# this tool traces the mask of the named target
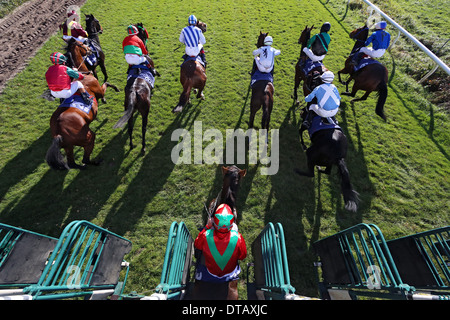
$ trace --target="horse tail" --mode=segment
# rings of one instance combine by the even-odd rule
[[[48,164],[52,169],[59,170],[68,170],[69,168],[60,150],[62,141],[63,140],[61,135],[58,135],[54,137],[51,145],[47,151],[46,158],[46,160]]]
[[[350,210],[348,211],[356,212],[358,208],[359,197],[357,196],[359,195],[353,188],[350,182],[350,176],[344,158],[338,159],[338,169],[340,173],[341,179],[341,189],[343,194],[345,205],[345,209]]]
[[[262,128],[268,129],[269,125],[271,110],[273,106],[272,88],[272,84],[268,83],[265,88],[264,91],[264,95],[262,99],[262,109],[263,113],[262,118]]]
[[[122,128],[128,121],[132,116],[134,111],[135,107],[140,99],[140,96],[134,88],[134,86],[130,89],[130,93],[128,97],[128,103],[127,108],[124,113],[123,115],[113,127],[114,129],[118,128]]]
[[[386,117],[383,110],[384,110],[384,106],[387,98],[388,92],[387,83],[383,80],[378,84],[377,88],[378,94],[378,100],[376,106],[376,114],[380,116],[382,119],[386,121]]]

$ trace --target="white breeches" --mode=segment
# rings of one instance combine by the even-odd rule
[[[138,65],[143,63],[147,63],[148,62],[146,58],[144,56],[140,56],[137,54],[125,54],[125,59],[128,64],[133,65]]]
[[[325,57],[327,55],[317,56],[312,52],[312,50],[306,47],[303,50],[303,51],[313,62],[322,61]]]
[[[68,98],[75,94],[76,93],[78,89],[82,89],[84,88],[83,84],[79,81],[74,81],[71,83],[71,87],[72,88],[59,91],[51,91],[51,94],[56,98],[64,98],[62,99]]]
[[[309,110],[313,111],[320,116],[326,118],[335,116],[337,113],[339,108],[336,108],[332,110],[326,110],[320,107],[316,104],[311,104]]]
[[[200,44],[196,47],[191,47],[187,46],[185,47],[185,51],[186,55],[193,57],[194,57],[198,56],[200,52],[204,45]]]
[[[362,47],[359,51],[364,53],[368,55],[373,58],[379,58],[383,56],[386,50],[385,49],[381,49],[375,50],[373,48],[369,47]]]

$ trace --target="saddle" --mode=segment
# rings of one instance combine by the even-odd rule
[[[70,97],[63,100],[61,104],[58,106],[64,108],[64,107],[68,108],[71,107],[76,108],[86,113],[87,114],[89,114],[90,110],[92,109],[93,103],[87,104],[84,100],[82,96],[77,93]]]
[[[254,86],[256,82],[261,81],[269,82],[273,83],[273,76],[271,72],[267,73],[261,72],[257,68],[251,76],[251,82],[250,84],[252,88]]]
[[[180,66],[181,68],[181,65],[188,61],[195,61],[199,62],[205,69],[205,65],[200,55],[194,56],[189,56],[185,54],[182,58],[183,58],[183,62]]]
[[[87,56],[85,60],[90,66],[94,66],[100,58],[100,54],[98,53],[102,50],[101,49],[95,41],[91,41],[89,38],[86,42],[86,43],[91,50],[92,52],[92,54]]]
[[[126,87],[131,87],[131,86],[136,79],[142,79],[146,81],[150,86],[153,90],[154,87],[155,77],[154,71],[151,69],[145,64],[142,64],[138,65],[133,65],[128,68],[127,75],[127,83]]]
[[[338,122],[333,122],[333,119],[327,118],[323,118],[317,115],[316,114],[312,120],[311,125],[308,129],[309,136],[312,138],[313,134],[321,130],[330,129],[337,129],[341,130],[340,126],[336,123]],[[332,120],[331,121],[331,122],[328,121]]]

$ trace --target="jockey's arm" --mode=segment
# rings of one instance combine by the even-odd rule
[[[82,80],[84,78],[83,74],[68,67],[67,68],[67,73],[70,77],[78,80]]]
[[[206,40],[204,35],[203,32],[200,32],[200,34],[199,43],[203,45],[206,43]]]
[[[185,38],[184,33],[182,30],[179,37],[179,41],[184,44],[185,44]]]

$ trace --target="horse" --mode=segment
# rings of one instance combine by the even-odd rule
[[[307,61],[308,57],[303,50],[307,45],[308,40],[310,39],[311,31],[314,27],[314,24],[310,27],[306,26],[302,32],[298,40],[298,44],[301,44],[301,49],[299,58],[295,66],[295,71],[294,92],[292,98],[299,104],[297,92],[301,81],[303,81],[303,93],[305,97],[312,91],[310,87],[311,76],[316,70],[321,74],[329,70],[321,64],[313,67],[306,76],[301,64]]]
[[[345,204],[345,209],[352,212],[357,212],[359,199],[358,194],[351,185],[349,172],[345,162],[348,146],[348,142],[347,138],[339,126],[335,125],[325,125],[322,130],[314,131],[310,131],[311,146],[307,149],[304,142],[303,135],[304,127],[302,126],[299,132],[303,150],[306,150],[308,171],[302,171],[297,168],[293,170],[300,175],[310,177],[314,177],[314,171],[316,166],[320,167],[324,165],[325,169],[317,168],[320,173],[330,174],[333,165],[337,166],[341,180],[341,190]],[[302,111],[301,117],[303,122],[305,120],[311,101]],[[313,88],[318,85],[319,77],[315,77],[312,82]],[[321,121],[319,115],[315,114],[313,121]]]
[[[388,84],[388,71],[385,66],[378,62],[369,64],[366,66],[355,72],[354,69],[354,65],[351,63],[353,55],[358,52],[361,47],[363,47],[368,35],[369,28],[365,25],[350,32],[350,38],[356,40],[356,42],[349,56],[345,62],[345,67],[338,72],[339,82],[346,85],[346,92],[340,94],[355,97],[357,91],[360,90],[366,91],[363,97],[352,99],[351,102],[366,100],[372,91],[378,92],[378,98],[375,111],[384,121],[386,121],[386,117],[384,113],[384,107],[388,93],[387,82]],[[341,78],[341,74],[350,74],[349,78],[345,82]],[[351,80],[354,80],[354,84],[351,92],[349,92],[348,87]]]
[[[216,210],[220,204],[226,204],[230,207],[234,214],[236,221],[237,219],[237,209],[236,207],[237,195],[242,178],[246,175],[247,171],[246,169],[241,169],[233,164],[232,166],[222,166],[222,170],[223,182],[222,187],[217,197],[210,201],[208,208],[207,207],[208,218],[212,218]]]
[[[177,106],[172,109],[173,113],[181,112],[186,105],[190,99],[190,93],[193,88],[197,91],[197,98],[203,100],[205,99],[203,92],[206,82],[207,78],[205,68],[201,63],[195,60],[190,59],[186,61],[181,65],[180,72],[180,82],[183,86],[183,90],[180,96]],[[207,26],[204,22],[198,21],[196,26],[201,29],[204,34],[206,32]]]
[[[127,82],[125,89],[125,98],[124,105],[125,111],[123,116],[118,121],[113,128],[121,128],[127,121],[128,123],[129,146],[132,150],[134,147],[132,135],[134,124],[133,114],[137,111],[139,112],[142,118],[142,141],[141,154],[145,153],[146,149],[145,137],[147,128],[149,111],[150,111],[150,101],[152,94],[152,87],[144,78],[135,78],[131,77]],[[145,44],[148,37],[147,31],[141,22],[135,25],[139,31],[138,36]],[[155,69],[153,60],[147,55],[147,60],[151,67],[151,72],[158,76],[160,75]]]
[[[98,79],[96,68],[99,65],[104,76],[104,82],[107,82],[108,77],[105,66],[105,55],[101,47],[99,37],[98,35],[103,33],[103,29],[100,24],[98,20],[95,18],[93,14],[85,14],[86,27],[86,31],[88,34],[88,40],[97,51],[98,53],[98,59],[93,65],[87,64],[88,69],[92,71],[94,76]]]
[[[254,119],[257,112],[262,108],[262,112],[261,129],[269,130],[270,118],[273,106],[273,101],[274,89],[273,82],[268,80],[261,80],[253,83],[252,86],[252,93],[250,107],[249,129],[252,129],[254,126]],[[268,33],[264,33],[260,31],[256,45],[258,48],[264,45],[264,40]]]
[[[107,87],[112,86],[118,91],[116,87],[105,82],[101,87],[98,81],[87,69],[83,62],[78,64],[89,51],[88,47],[74,40],[69,40],[69,49],[78,66],[78,70],[84,73],[87,73],[81,81],[87,92],[95,98],[93,102],[92,107],[88,113],[72,107],[58,107],[53,113],[50,120],[50,126],[52,138],[52,143],[47,151],[46,158],[47,163],[52,169],[59,170],[65,170],[73,168],[78,169],[84,169],[88,165],[99,165],[101,160],[91,160],[90,156],[94,148],[96,134],[89,128],[89,124],[96,118],[98,110],[98,99],[103,99],[106,91]],[[80,146],[84,148],[84,153],[82,161],[83,165],[78,165],[74,159],[74,146]],[[64,148],[67,158],[67,162],[63,159],[60,148]]]

